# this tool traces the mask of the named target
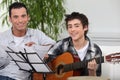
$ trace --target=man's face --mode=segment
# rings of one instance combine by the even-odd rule
[[[12,9],[11,12],[11,17],[9,17],[10,22],[12,23],[13,31],[22,31],[26,30],[27,24],[29,20],[29,17],[27,13],[25,8],[23,6],[22,8]]]

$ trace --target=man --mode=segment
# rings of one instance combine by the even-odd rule
[[[33,47],[39,45],[52,45],[56,42],[50,38],[43,33],[43,32],[39,30],[35,30],[33,29],[27,28],[27,25],[30,19],[27,8],[26,7],[23,3],[17,2],[14,3],[9,6],[9,19],[12,24],[12,27],[8,30],[0,34],[0,43],[1,45],[10,46],[14,46],[27,47],[25,46]],[[0,63],[1,68],[3,66],[6,68],[0,70],[0,75],[5,76],[7,76],[5,77],[7,78],[2,80],[6,80],[9,80],[9,79],[6,79],[9,77],[10,79],[10,80],[24,80],[29,80],[30,73],[20,70],[19,69],[17,65],[11,60],[9,64],[8,63],[9,62],[7,58],[9,58],[9,56],[7,55],[3,57],[1,58],[3,59],[0,59],[2,63],[2,64]],[[5,60],[7,59],[8,62],[6,64]],[[7,65],[8,66],[5,66],[3,65]],[[0,79],[1,80],[3,79]]]
[[[74,54],[74,58],[76,57],[77,59],[75,60],[84,61],[89,60],[96,57],[100,57],[101,59],[102,54],[101,50],[98,45],[97,45],[90,40],[87,35],[88,29],[88,25],[89,23],[87,17],[83,14],[81,14],[77,12],[73,12],[72,14],[68,15],[66,15],[66,20],[65,18],[66,23],[66,27],[68,32],[70,36],[71,37],[68,37],[64,39],[59,41],[52,47],[48,53],[48,58],[49,56],[48,60],[53,60],[60,55],[65,54],[63,53],[68,52],[72,54],[73,56]],[[86,67],[81,68],[83,69],[78,69],[79,73],[76,75],[87,76],[100,76],[101,74],[101,63],[97,64],[95,59],[94,59],[90,61],[89,61]],[[66,58],[67,58],[67,56],[63,56]]]

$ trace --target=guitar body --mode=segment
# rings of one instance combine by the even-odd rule
[[[43,74],[34,72],[32,75],[32,79],[30,80],[43,80]]]
[[[56,72],[56,68],[60,65],[63,64],[61,65],[67,64],[74,63],[74,60],[72,54],[68,53],[70,52],[66,52],[62,54],[56,58],[49,64],[48,64],[51,69]],[[67,78],[73,76],[73,71],[69,71],[58,75],[57,73],[50,73],[46,74],[46,80],[67,80]],[[43,75],[40,73],[33,73],[33,80],[43,80]]]
[[[73,56],[68,52],[66,52],[62,54],[52,61],[51,65],[50,66],[53,71],[55,71],[58,66],[62,64],[62,65],[67,64],[73,63],[74,61]],[[57,73],[52,74],[48,74],[47,76],[47,80],[67,80],[68,77],[73,76],[73,71],[68,71],[70,72],[66,72],[58,75]]]

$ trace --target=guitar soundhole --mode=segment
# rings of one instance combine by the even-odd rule
[[[57,71],[56,69],[58,75],[61,75],[63,72],[63,65],[61,64],[57,67]]]
[[[55,77],[62,78],[64,75],[64,71],[63,73],[64,69],[63,71],[64,66],[63,65],[65,64],[61,63],[60,64],[56,66],[56,70],[54,71],[56,71],[55,75],[57,76]]]

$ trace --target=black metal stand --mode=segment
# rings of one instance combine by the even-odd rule
[[[29,76],[30,80],[33,80],[33,73],[34,72],[30,71],[30,78]]]
[[[42,74],[43,80],[46,80],[46,74],[47,72],[49,73],[53,71],[48,67],[48,66],[40,57],[36,52],[32,53],[34,52],[30,53],[27,53],[25,48],[24,51],[25,52],[20,51],[16,52],[17,51],[13,51],[15,50],[9,47],[7,48],[10,50],[6,51],[8,54],[13,60],[20,69],[20,70],[24,70],[25,71],[30,72],[30,77],[28,77],[32,80],[34,79],[33,76],[34,78],[33,74],[34,72],[38,72],[39,74],[39,72],[43,74],[43,76]],[[47,70],[48,71],[46,72],[47,71],[44,72],[40,71],[36,71],[39,69],[35,69],[37,68],[33,65],[37,65],[35,66],[39,65],[37,66],[44,65]],[[29,55],[36,56],[37,60],[38,61],[32,62],[30,62],[29,57]],[[20,63],[23,63],[29,65],[29,68],[24,67],[20,66]],[[15,56],[19,58],[20,59],[16,59],[14,56]],[[15,55],[13,56],[12,57],[13,54]],[[41,63],[40,61],[41,59]]]
[[[46,80],[46,73],[43,73],[43,80]]]

